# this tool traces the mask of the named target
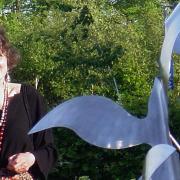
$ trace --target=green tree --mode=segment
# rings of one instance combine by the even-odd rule
[[[50,1],[24,0],[19,2],[18,11],[12,11],[15,1],[7,1],[2,4],[0,21],[6,28],[12,42],[20,51],[22,55],[22,62],[12,74],[13,81],[27,82],[33,85],[35,84],[35,79],[39,78],[38,90],[44,95],[50,108],[66,100],[79,95],[96,94],[106,96],[121,104],[133,114],[142,117],[147,114],[147,104],[154,78],[159,74],[158,63],[163,37],[163,11],[161,5],[162,1],[154,0],[123,0],[115,2],[102,0],[97,1],[93,0],[89,1],[84,0],[78,1],[72,0]],[[59,154],[59,160],[56,168],[50,177],[53,179],[72,179],[82,176],[88,176],[92,179],[122,179],[124,180],[138,177],[141,173],[143,161],[145,154],[149,148],[148,146],[140,146],[136,148],[125,150],[105,150],[89,145],[81,140],[73,133],[68,130],[60,129],[55,129],[55,136]],[[179,125],[178,118],[179,109],[177,98],[179,90],[179,85],[171,95],[171,125],[172,129]],[[119,94],[115,91],[114,79],[116,79]],[[179,131],[173,131],[180,138]],[[178,60],[176,65],[177,71],[179,67]],[[174,78],[178,83],[178,75]]]

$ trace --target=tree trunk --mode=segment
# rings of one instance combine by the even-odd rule
[[[14,4],[13,5],[13,9],[12,7],[13,11],[14,12],[19,12],[20,10],[20,0],[16,0]]]

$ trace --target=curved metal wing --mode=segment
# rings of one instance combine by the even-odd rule
[[[128,147],[135,144],[139,144],[144,141],[139,138],[143,139],[145,137],[140,133],[139,129],[141,129],[141,121],[135,117],[128,113],[121,107],[117,104],[111,100],[105,97],[97,96],[84,96],[80,97],[77,97],[63,103],[58,106],[40,120],[30,132],[32,133],[53,127],[65,127],[70,129],[74,131],[84,140],[94,145],[105,148],[119,149],[120,148]]]
[[[150,98],[148,108],[148,114],[147,118],[143,119],[139,119],[133,116],[123,109],[122,107],[111,100],[105,97],[97,96],[85,96],[74,98],[61,104],[55,108],[39,121],[35,127],[29,133],[34,133],[48,128],[57,127],[65,127],[70,129],[74,131],[83,139],[91,144],[104,148],[119,149],[133,146],[138,144],[147,143],[154,145],[160,143],[167,143],[168,139],[167,108],[166,102],[160,80],[155,78],[154,86]],[[159,133],[164,134],[159,137]]]

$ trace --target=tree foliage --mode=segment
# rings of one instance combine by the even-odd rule
[[[155,76],[159,75],[158,64],[163,37],[163,13],[161,5],[162,1],[154,0],[131,0],[111,1],[101,0],[97,1],[93,0],[89,1],[83,0],[79,1],[73,0],[27,0],[20,1],[11,0],[1,3],[1,13],[0,22],[6,27],[11,41],[20,51],[22,55],[22,62],[12,73],[13,81],[27,82],[33,85],[35,84],[35,78],[39,79],[38,89],[45,97],[50,108],[66,100],[79,95],[96,94],[108,97],[121,104],[132,113],[140,117],[146,115],[147,111],[147,103]],[[50,177],[53,179],[74,179],[84,175],[90,177],[90,179],[129,179],[137,177],[141,172],[144,156],[149,147],[143,146],[131,149],[118,151],[100,149],[89,145],[81,140],[74,134],[67,130],[61,129],[55,129],[55,137],[59,153],[59,160],[56,168]],[[175,92],[171,94],[171,124],[172,128],[179,125],[178,118],[178,110],[179,106],[176,100],[179,90],[179,86]],[[115,79],[119,93],[117,93],[114,83]],[[180,137],[179,131],[174,132]],[[178,82],[178,76],[174,77]]]

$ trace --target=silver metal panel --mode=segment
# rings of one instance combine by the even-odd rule
[[[53,127],[64,127],[69,128],[74,131],[83,139],[90,143],[100,147],[114,149],[119,149],[133,146],[139,144],[146,143],[151,145],[155,145],[161,143],[169,143],[168,128],[168,120],[167,105],[161,84],[160,80],[156,78],[154,85],[149,101],[148,108],[148,116],[143,119],[139,119],[135,117],[130,114],[119,105],[114,102],[110,99],[100,96],[85,96],[74,98],[61,104],[54,109],[40,120],[38,123],[29,133],[33,133],[45,129]]]
[[[180,11],[179,7],[180,5],[177,5],[177,6],[174,10],[172,14],[165,20],[165,31],[166,35],[171,26],[174,21],[175,18],[177,18],[177,14],[179,14],[179,9]],[[180,34],[179,34],[175,41],[174,45],[173,46],[173,52],[177,54],[180,54]]]
[[[174,10],[165,23],[165,27],[166,33],[165,31],[165,36],[161,52],[160,63],[160,68],[162,77],[164,81],[164,85],[166,86],[168,82],[169,79],[170,65],[173,51],[180,51],[179,41],[178,36],[179,38],[180,28],[180,3],[179,3]],[[176,41],[176,45],[175,43]]]
[[[151,148],[148,152],[145,159],[145,163],[144,167],[143,176],[142,175],[141,179],[146,180],[150,180],[155,171],[173,154],[176,150],[175,148],[166,144],[160,144]]]

